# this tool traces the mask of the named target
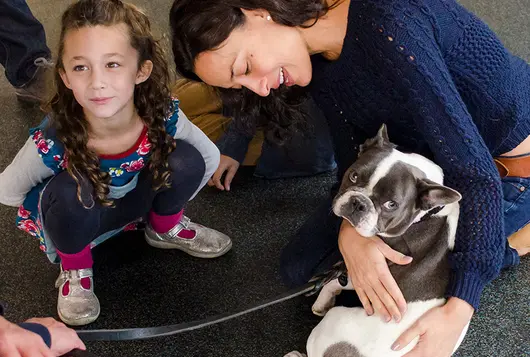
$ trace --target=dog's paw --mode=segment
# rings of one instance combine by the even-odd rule
[[[307,355],[305,354],[303,354],[297,351],[293,351],[289,353],[284,356],[285,357],[307,357]]]
[[[323,317],[329,310],[335,306],[335,296],[334,296],[329,300],[325,301],[321,299],[317,299],[313,305],[312,307],[312,311],[315,315]]]

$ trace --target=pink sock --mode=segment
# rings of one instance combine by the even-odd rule
[[[154,231],[161,234],[166,233],[178,224],[182,218],[184,210],[172,215],[168,215],[164,216],[156,214],[152,209],[149,214],[149,221]],[[187,230],[183,229],[178,235],[180,238],[191,239],[195,237],[195,231],[191,230]]]
[[[61,259],[61,263],[63,270],[75,270],[92,268],[93,262],[90,245],[87,245],[81,252],[72,254],[67,254],[57,251],[57,252]],[[82,287],[86,289],[90,289],[90,278],[86,277],[81,279],[81,283]],[[69,283],[66,283],[63,287],[63,295],[68,295],[69,289]]]

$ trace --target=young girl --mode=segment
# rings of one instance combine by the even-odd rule
[[[31,130],[31,136],[12,163],[0,176],[0,203],[13,206],[19,206],[18,227],[39,238],[42,248],[52,261],[61,261],[61,273],[55,285],[59,288],[58,314],[66,324],[83,325],[94,321],[100,313],[100,305],[93,288],[91,247],[112,235],[129,228],[145,215],[149,218],[144,237],[151,246],[166,249],[180,249],[191,255],[204,258],[219,257],[231,249],[230,237],[192,222],[182,214],[184,206],[206,183],[218,166],[220,154],[216,146],[178,110],[178,101],[170,98],[168,68],[162,48],[153,38],[147,17],[135,7],[117,0],[81,0],[69,7],[62,17],[62,29],[56,69],[57,92],[51,103],[52,111],[40,126]]]

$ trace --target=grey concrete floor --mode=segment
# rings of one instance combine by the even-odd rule
[[[208,261],[193,258],[181,253],[156,250],[147,246],[139,233],[129,233],[104,244],[95,251],[95,285],[102,304],[102,316],[90,328],[114,328],[168,324],[203,318],[255,303],[285,291],[278,276],[278,256],[281,248],[309,214],[325,196],[334,179],[327,175],[312,178],[274,181],[261,181],[246,174],[238,178],[231,193],[220,193],[206,189],[191,204],[187,213],[194,219],[232,235],[234,250],[220,259]],[[94,342],[87,345],[99,357],[166,356],[280,356],[293,349],[303,349],[307,336],[319,320],[310,313],[312,298],[298,298],[227,323],[164,339],[133,342]],[[530,357],[530,260],[525,258],[518,268],[503,272],[500,278],[485,290],[480,311],[474,318],[469,332],[457,355],[462,356]],[[9,302],[7,317],[15,321],[46,315],[55,316],[56,292],[53,285],[59,268],[49,264],[37,247],[37,243],[14,227],[15,208],[0,207],[0,301]],[[483,0],[462,0],[463,4],[487,21],[515,54],[530,61],[530,0],[489,1]],[[6,167],[27,137],[28,128],[39,122],[42,116],[37,109],[17,104],[13,90],[4,78],[0,75],[0,170]],[[55,50],[58,37],[60,14],[71,1],[28,0],[32,10],[45,26],[50,47]],[[144,8],[152,19],[161,37],[166,30],[170,0],[131,1]]]

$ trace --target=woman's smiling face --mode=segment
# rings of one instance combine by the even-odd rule
[[[275,23],[266,11],[260,10],[242,10],[245,16],[245,23],[240,27],[233,30],[229,36],[217,49],[200,53],[197,57],[195,63],[195,72],[199,78],[209,85],[226,88],[238,88],[245,87],[262,96],[267,96],[271,89],[275,89],[282,85],[290,86],[294,85],[305,86],[310,83],[312,72],[311,63],[308,49],[299,29]]]

